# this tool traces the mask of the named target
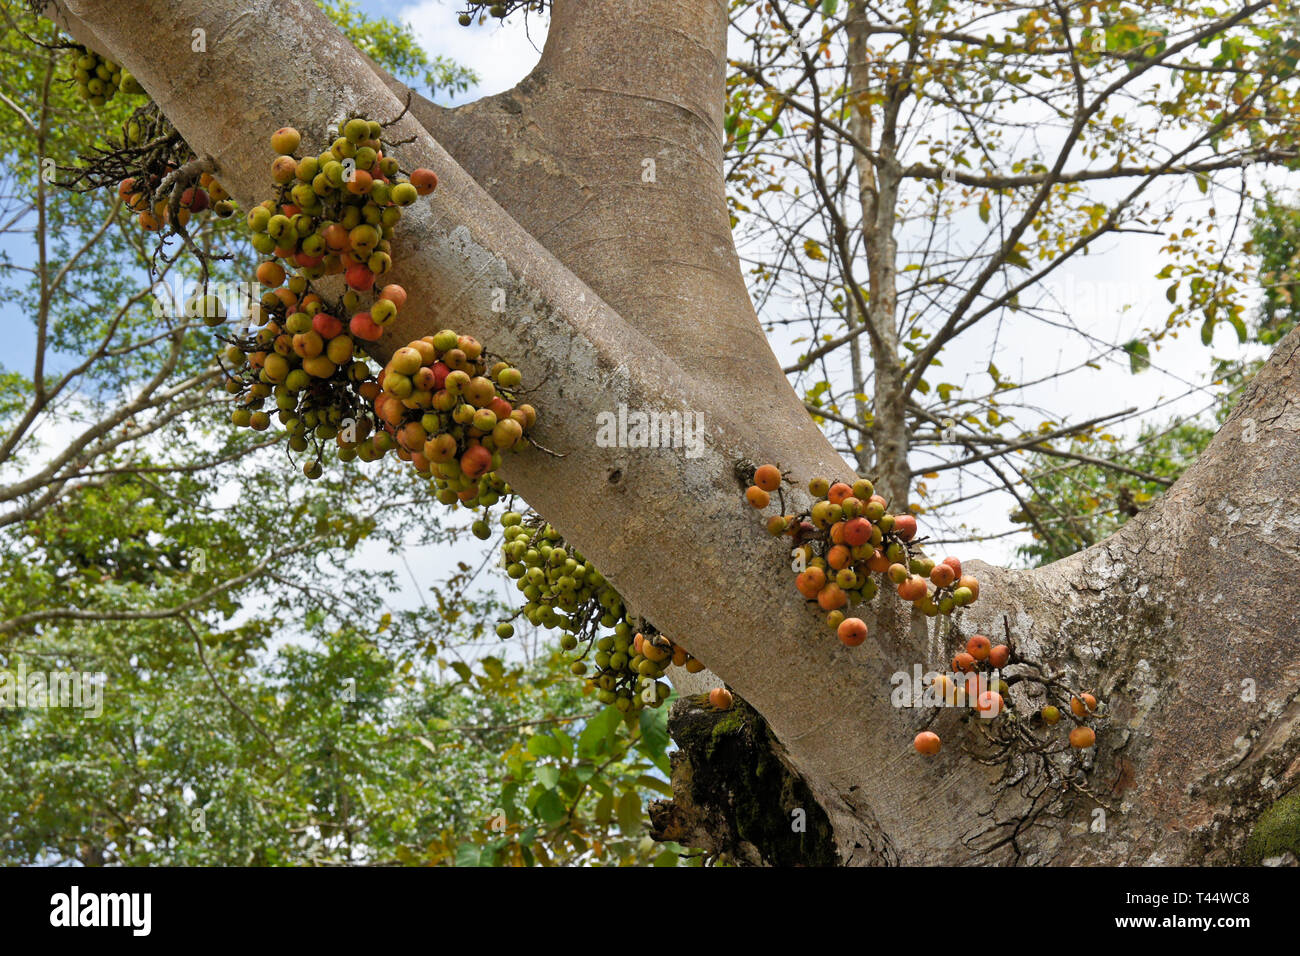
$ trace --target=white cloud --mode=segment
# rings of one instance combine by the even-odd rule
[[[503,23],[489,17],[486,23],[463,27],[457,22],[460,5],[442,0],[425,0],[401,8],[395,17],[410,25],[422,47],[432,55],[442,55],[474,70],[481,81],[467,93],[450,100],[440,96],[439,101],[454,105],[509,90],[532,69],[538,60],[545,38],[546,20],[537,16],[513,16]]]

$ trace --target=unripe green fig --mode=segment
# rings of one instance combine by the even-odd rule
[[[385,299],[378,299],[370,309],[371,318],[377,325],[384,326],[388,325],[396,316],[397,312],[397,306],[389,300]]]
[[[319,205],[319,197],[310,184],[306,183],[299,183],[292,188],[291,197],[295,204],[304,209],[317,209]],[[299,231],[300,237],[310,234],[311,230]],[[314,222],[312,226],[314,231]]]
[[[186,312],[189,318],[202,318],[207,325],[212,326],[220,325],[225,320],[226,312],[221,300],[216,294],[208,294],[200,295],[196,294],[187,304]]]
[[[343,135],[350,144],[359,144],[364,140],[370,138],[370,125],[366,120],[357,118],[347,121],[343,128]]]

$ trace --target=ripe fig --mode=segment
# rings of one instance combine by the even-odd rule
[[[915,736],[913,745],[916,751],[921,754],[931,756],[936,754],[940,751],[941,741],[938,735],[930,731],[922,731]]]
[[[868,629],[866,623],[859,618],[845,618],[837,627],[837,635],[842,643],[850,647],[854,647],[863,643],[867,637]]]
[[[274,132],[271,137],[271,145],[275,152],[282,155],[289,155],[297,150],[301,142],[301,134],[293,127],[283,127]]]
[[[754,471],[754,484],[765,492],[775,492],[780,485],[781,475],[778,469],[772,465],[762,465]]]

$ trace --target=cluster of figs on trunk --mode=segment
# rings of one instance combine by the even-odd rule
[[[603,703],[627,713],[660,706],[672,693],[662,679],[670,665],[682,666],[689,674],[704,670],[701,663],[646,622],[633,621],[622,598],[606,578],[552,526],[533,513],[506,512],[500,519],[503,530],[502,563],[526,602],[510,619],[498,623],[497,633],[503,640],[515,636],[513,620],[522,616],[534,626],[562,630],[561,649],[578,654],[570,663],[571,673],[587,679],[587,687]]]
[[[993,719],[1004,713],[1010,706],[1007,681],[1001,678],[1000,672],[1011,660],[1011,647],[1002,643],[994,644],[987,636],[976,634],[968,640],[964,650],[955,655],[951,663],[952,675],[936,674],[930,683],[935,703],[950,707],[968,707],[982,718]],[[938,754],[941,746],[940,736],[926,729],[917,734],[913,742],[916,752],[926,755]]]
[[[517,392],[523,380],[520,371],[505,361],[492,361],[475,338],[447,330],[414,341],[396,351],[377,379],[381,390],[373,406],[381,426],[372,442],[380,454],[395,446],[398,457],[411,463],[419,475],[432,479],[441,503],[472,508],[492,506],[510,489],[496,474],[503,452],[520,450],[527,442],[526,433],[536,424],[537,412],[530,404],[519,402]],[[488,537],[486,525],[474,528],[478,537]]]
[[[406,288],[394,282],[377,288],[375,278],[390,266],[390,244],[402,207],[435,190],[438,177],[428,169],[415,169],[404,182],[394,159],[383,154],[381,124],[355,117],[344,122],[328,151],[296,160],[303,137],[289,126],[272,134],[272,176],[279,188],[278,196],[253,208],[247,217],[255,248],[269,257],[257,267],[257,280],[264,289],[247,330],[229,337],[222,356],[227,390],[239,398],[231,422],[260,431],[272,423],[264,404],[272,400],[293,452],[315,451],[303,469],[308,479],[320,478],[326,443],[335,442],[339,461],[376,461],[391,451],[431,481],[441,502],[471,508],[492,506],[510,490],[496,473],[501,452],[520,449],[537,411],[516,399],[523,378],[518,368],[490,356],[476,339],[449,329],[414,340],[397,350],[376,376],[363,344],[378,340],[407,302]],[[224,323],[224,312],[214,295],[192,301],[190,310],[213,326]],[[343,276],[344,291],[332,300],[312,283],[331,275]]]
[[[369,310],[361,310],[362,296],[373,296],[380,277],[392,267],[391,242],[403,208],[434,192],[439,179],[431,169],[417,168],[404,180],[396,157],[383,154],[382,124],[357,117],[342,122],[329,148],[318,155],[297,156],[303,138],[296,128],[284,127],[272,134],[271,145],[277,155],[269,167],[279,195],[251,209],[247,220],[255,250],[270,258],[259,267],[259,278],[268,286],[277,285],[285,267],[295,268],[309,281],[340,274],[346,284],[345,305],[349,332],[357,339],[370,342],[380,339],[384,325],[391,323],[401,303],[381,294]]]
[[[142,95],[145,91],[130,73],[126,72],[116,63],[81,45],[74,45],[67,59],[69,80],[77,86],[80,97],[91,105],[97,107],[103,106],[114,98],[119,91],[131,95]]]
[[[955,655],[951,663],[952,675],[934,674],[930,686],[935,699],[947,706],[968,707],[983,718],[992,719],[1011,709],[1007,681],[1000,677],[1000,671],[1011,661],[1012,651],[1008,644],[994,644],[988,637],[976,634],[969,639],[964,650]],[[1096,731],[1087,721],[1100,716],[1100,704],[1092,693],[1069,694],[1068,708],[1075,725],[1068,734],[1069,747],[1080,750],[1090,748],[1096,744]],[[929,756],[937,754],[942,748],[939,734],[926,730],[915,735],[913,746],[918,753]],[[1037,714],[1045,726],[1052,727],[1061,721],[1062,709],[1054,704],[1047,704]]]
[[[775,493],[783,513],[768,518],[767,529],[774,536],[789,536],[795,545],[792,555],[796,589],[808,602],[815,602],[826,615],[826,623],[846,646],[859,646],[867,637],[867,624],[860,618],[847,616],[844,609],[873,600],[879,589],[878,574],[904,599],[928,616],[947,615],[978,600],[979,584],[975,577],[964,573],[959,559],[948,556],[938,563],[912,548],[918,525],[912,514],[889,514],[887,499],[877,494],[871,481],[860,477],[851,484],[819,477],[809,481],[808,490],[815,500],[808,512],[786,515],[783,485],[790,480],[775,465],[765,464],[754,469],[744,496],[749,504],[760,511],[769,507]]]
[[[826,624],[846,646],[859,646],[869,634],[865,620],[846,615],[846,610],[874,599],[880,589],[875,575],[882,575],[890,588],[928,617],[947,615],[978,600],[980,587],[977,578],[963,571],[960,559],[950,556],[936,562],[916,549],[917,521],[912,514],[888,514],[888,503],[865,477],[851,483],[812,478],[807,489],[815,501],[807,512],[786,514],[784,487],[791,479],[776,466],[767,463],[741,475],[749,482],[744,495],[749,505],[760,511],[769,507],[775,494],[782,513],[768,518],[767,529],[772,536],[787,536],[794,541],[793,562],[798,593],[826,614]],[[996,644],[984,635],[974,635],[952,661],[953,676],[938,674],[933,677],[931,692],[948,706],[967,706],[984,718],[993,719],[1009,709],[1007,682],[999,676],[1013,654],[1008,644]],[[1096,733],[1086,722],[1097,714],[1099,703],[1091,693],[1070,695],[1069,707],[1077,725],[1069,733],[1069,744],[1079,750],[1095,745]],[[939,736],[928,729],[915,735],[914,749],[923,755],[938,754],[941,744]],[[1055,725],[1063,715],[1056,705],[1046,705],[1038,714],[1045,726]]]
[[[166,188],[167,176],[155,174],[143,180],[139,177],[127,177],[119,183],[118,194],[128,208],[137,214],[137,220],[141,228],[150,232],[156,232],[166,224],[174,222],[186,227],[192,215],[202,213],[210,209],[220,218],[227,218],[233,214],[235,208],[224,188],[209,172],[200,174],[199,183],[181,188],[174,218],[172,211],[172,188]],[[168,172],[176,171],[174,166]]]
[[[145,231],[157,232],[167,227],[187,227],[192,217],[211,213],[224,220],[235,214],[236,207],[228,192],[210,172],[204,171],[195,179],[177,182],[179,164],[195,159],[191,150],[181,142],[171,153],[159,150],[146,151],[133,160],[134,174],[121,179],[118,185],[118,195],[128,209],[135,213],[138,225]],[[160,111],[150,105],[136,110],[122,127],[123,150],[137,154],[149,144],[179,139],[175,129]]]

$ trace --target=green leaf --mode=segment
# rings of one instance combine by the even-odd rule
[[[1149,348],[1146,343],[1137,340],[1133,340],[1123,346],[1124,351],[1128,353],[1130,358],[1130,369],[1132,374],[1140,373],[1149,367]]]
[[[560,756],[561,750],[560,743],[548,734],[535,734],[529,738],[526,744],[527,751],[537,757],[550,756]]]
[[[1014,249],[1010,251],[1005,255],[1004,260],[1007,264],[1015,266],[1022,269],[1028,270],[1032,268],[1024,253],[1024,248],[1023,244],[1018,244]]]
[[[455,865],[459,867],[477,867],[484,866],[482,848],[472,843],[460,843],[457,848],[455,858]]]
[[[665,780],[645,774],[641,774],[637,779],[636,784],[645,789],[652,790],[663,795],[671,797],[673,793],[671,785]]]
[[[666,752],[670,739],[667,729],[668,712],[671,704],[671,699],[659,707],[643,709],[639,716],[641,735],[639,748],[651,758],[657,767],[666,773],[669,773],[669,763]]]
[[[594,811],[596,820],[602,825],[608,825],[612,819],[614,810],[614,798],[612,792],[604,794],[598,802]]]
[[[639,794],[632,790],[624,792],[619,798],[617,805],[617,819],[621,830],[628,835],[635,833],[640,828],[642,816],[641,800]]]
[[[1213,339],[1214,329],[1216,323],[1213,316],[1207,316],[1206,320],[1203,324],[1201,330],[1201,341],[1206,346],[1211,345]]]
[[[607,744],[615,734],[621,718],[621,712],[612,706],[607,706],[604,710],[588,720],[579,736],[577,749],[579,757],[590,759],[607,750]]]
[[[567,814],[567,809],[557,792],[552,789],[547,789],[537,801],[533,809],[535,814],[544,822],[549,823],[562,819]]]
[[[538,765],[535,769],[535,775],[539,783],[544,787],[548,789],[553,789],[559,782],[561,773],[560,768],[553,765]]]
[[[571,759],[574,751],[574,740],[558,726],[558,725],[551,728],[550,733],[556,740],[560,747],[560,751],[559,755],[562,759],[567,760]]]

